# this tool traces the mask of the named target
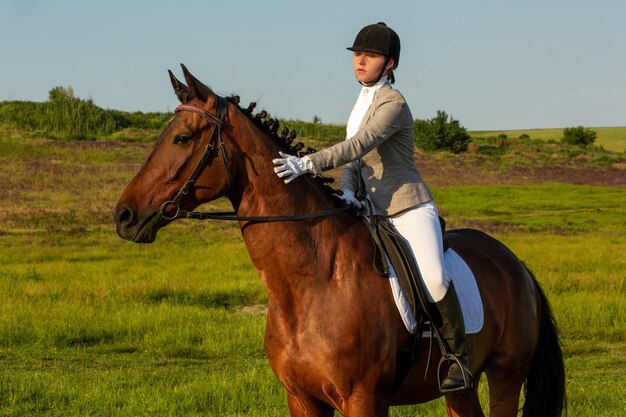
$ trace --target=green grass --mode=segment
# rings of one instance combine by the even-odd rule
[[[549,129],[532,129],[512,130],[490,131],[473,131],[468,133],[474,138],[478,137],[497,136],[502,134],[510,138],[517,138],[524,134],[528,135],[533,139],[542,139],[547,140],[560,141],[563,136],[563,128],[551,128]],[[622,153],[626,152],[626,127],[591,127],[591,129],[597,132],[597,136],[594,145],[601,146],[607,150],[614,152]]]
[[[118,239],[112,224],[112,208],[124,185],[137,170],[148,149],[146,145],[114,143],[72,143],[23,139],[0,139],[0,383],[0,416],[288,416],[284,392],[268,366],[263,351],[266,293],[251,264],[237,228],[233,223],[205,222],[178,222],[161,231],[154,245],[138,245]],[[519,186],[484,186],[438,187],[433,191],[450,227],[480,227],[508,244],[532,269],[548,295],[561,329],[566,363],[570,416],[605,417],[617,415],[626,400],[626,195],[623,188],[538,184]],[[440,400],[424,405],[392,408],[391,416],[446,416]],[[486,405],[487,387],[484,383],[479,394]],[[223,210],[224,201],[214,204]]]
[[[515,186],[497,186],[485,187],[481,186],[443,187],[435,190],[435,198],[442,206],[444,212],[450,212],[450,221],[453,226],[468,221],[487,227],[530,232],[551,231],[555,233],[570,234],[598,232],[604,232],[609,235],[620,232],[618,227],[626,216],[626,193],[622,188],[579,185],[552,184]]]

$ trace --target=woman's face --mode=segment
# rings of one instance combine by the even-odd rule
[[[381,71],[385,63],[385,55],[370,52],[354,51],[353,60],[353,67],[357,80],[365,84],[375,81],[381,73]],[[383,75],[386,75],[389,70],[393,68],[393,59],[390,59],[385,70]]]

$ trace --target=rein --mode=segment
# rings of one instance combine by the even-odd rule
[[[329,216],[347,211],[354,207],[347,205],[341,207],[313,213],[296,215],[270,216],[237,216],[235,212],[202,212],[178,210],[176,218],[183,218],[199,220],[205,220],[209,219],[214,220],[221,220],[244,221],[264,223],[271,222],[296,221],[307,220]]]
[[[175,113],[182,111],[189,111],[197,113],[214,126],[208,142],[199,161],[191,174],[174,198],[163,203],[160,208],[160,216],[167,220],[174,220],[180,218],[203,220],[209,219],[216,220],[246,221],[253,222],[274,222],[307,220],[329,216],[353,209],[351,204],[336,208],[309,214],[273,216],[237,216],[235,212],[201,212],[181,210],[180,205],[182,200],[193,186],[210,158],[212,152],[215,148],[214,144],[217,140],[217,146],[220,148],[228,181],[229,188],[232,188],[232,179],[229,160],[227,155],[222,137],[222,130],[227,114],[227,99],[217,95],[218,100],[217,117],[202,108],[186,105],[180,105],[175,109]],[[167,214],[167,208],[175,208],[173,216]]]

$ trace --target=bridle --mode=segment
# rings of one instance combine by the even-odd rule
[[[234,220],[256,222],[271,222],[304,220],[329,216],[342,212],[353,209],[353,206],[349,205],[309,214],[277,216],[237,216],[235,212],[201,212],[181,210],[180,205],[182,200],[193,186],[208,162],[215,147],[215,141],[221,152],[229,188],[232,188],[233,181],[228,157],[222,137],[222,129],[226,119],[228,102],[225,97],[217,96],[217,117],[203,108],[182,104],[175,109],[175,113],[182,111],[195,112],[213,125],[213,130],[201,157],[196,166],[184,184],[173,199],[165,201],[160,208],[160,216],[167,220],[174,220],[180,218],[203,220],[207,219],[220,220]],[[168,215],[166,210],[172,206],[175,210],[174,215]]]
[[[221,151],[228,180],[229,188],[232,186],[232,179],[230,171],[230,166],[221,133],[223,125],[226,118],[227,110],[227,100],[221,96],[217,96],[218,101],[217,116],[215,116],[204,109],[197,107],[183,104],[177,107],[174,112],[187,111],[194,112],[198,114],[214,126],[210,137],[200,159],[192,172],[175,197],[171,200],[165,201],[160,208],[160,213],[163,218],[167,220],[173,220],[182,216],[183,212],[180,208],[181,201],[188,193],[195,183],[211,156],[212,151],[215,149],[214,142],[216,140]],[[167,208],[172,205],[176,210],[173,216],[167,214]]]

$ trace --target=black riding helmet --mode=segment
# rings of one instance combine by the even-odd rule
[[[351,51],[370,52],[385,55],[386,59],[383,68],[383,72],[390,58],[394,58],[394,65],[393,69],[397,68],[399,62],[400,52],[400,39],[396,32],[390,28],[383,22],[378,23],[366,26],[358,33],[352,47],[346,48]],[[391,70],[389,73],[389,79],[392,84],[396,80]],[[378,78],[371,84],[375,84],[382,76],[382,71]]]

